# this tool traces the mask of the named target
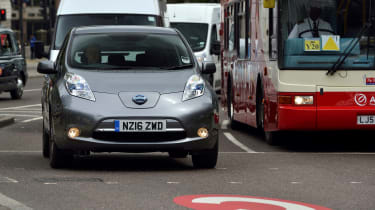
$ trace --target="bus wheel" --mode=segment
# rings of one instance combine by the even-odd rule
[[[269,131],[265,131],[264,134],[265,140],[268,144],[273,146],[280,145],[280,133],[278,132],[273,131],[271,132]]]
[[[257,90],[256,109],[257,128],[262,132],[264,132],[264,138],[266,142],[270,145],[278,145],[279,143],[279,133],[277,132],[264,131],[264,92],[261,84],[260,82],[260,86],[258,86]]]
[[[238,122],[234,120],[234,109],[233,98],[233,94],[230,82],[228,85],[227,100],[228,117],[230,121],[230,125],[232,129],[237,129],[239,128],[239,124]]]

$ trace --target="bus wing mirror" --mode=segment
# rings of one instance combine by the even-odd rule
[[[263,3],[264,8],[275,8],[275,0],[264,0]]]

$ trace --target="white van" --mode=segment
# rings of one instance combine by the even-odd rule
[[[220,50],[219,32],[220,28],[221,12],[220,4],[206,3],[188,3],[184,4],[167,4],[167,8],[170,26],[178,29],[186,38],[200,63],[204,61],[216,63],[217,69],[216,73],[210,78],[212,86],[216,91],[220,90],[221,84],[221,75],[219,58]]]
[[[138,1],[130,0],[61,0],[57,13],[55,32],[51,46],[50,60],[55,61],[59,52],[61,46],[67,33],[74,27],[96,25],[144,25],[167,26],[164,19],[166,12],[166,0],[142,0]]]

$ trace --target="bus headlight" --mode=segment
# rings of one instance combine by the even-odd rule
[[[314,97],[312,96],[296,96],[295,95],[294,100],[295,105],[310,105],[314,104]]]

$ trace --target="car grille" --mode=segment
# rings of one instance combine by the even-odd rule
[[[186,132],[182,131],[182,132],[132,132],[94,132],[93,137],[95,139],[106,141],[127,142],[158,142],[173,141],[182,139],[186,138]]]

